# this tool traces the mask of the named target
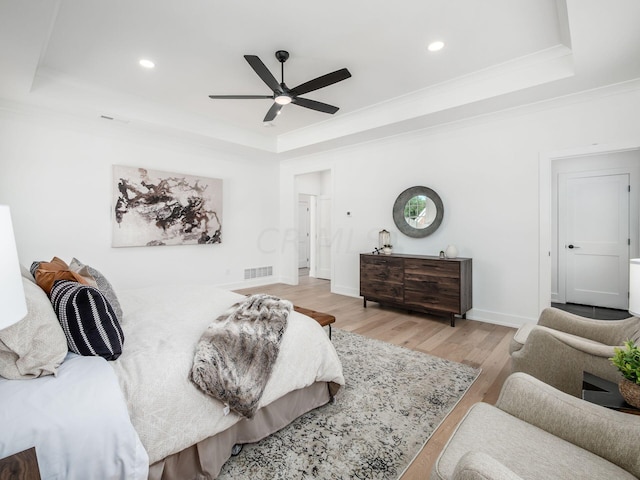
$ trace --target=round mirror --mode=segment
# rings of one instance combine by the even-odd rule
[[[436,192],[428,187],[420,186],[416,186],[407,189],[399,195],[394,204],[393,209],[393,218],[396,225],[401,232],[408,236],[418,238],[427,236],[436,231],[442,222],[444,211],[442,200]]]

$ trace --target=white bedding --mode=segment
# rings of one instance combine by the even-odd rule
[[[122,325],[125,337],[124,353],[115,361],[109,363],[115,371],[128,404],[131,421],[148,453],[151,464],[226,429],[242,418],[233,413],[224,416],[222,404],[199,390],[189,379],[196,344],[207,325],[244,296],[210,286],[196,285],[175,287],[157,287],[117,292],[124,314]],[[281,345],[280,352],[270,380],[265,389],[260,406],[267,405],[291,391],[309,386],[319,380],[345,385],[340,360],[322,328],[314,320],[292,311]]]
[[[57,375],[25,380],[7,380],[0,377],[0,458],[4,457],[35,446],[42,480],[91,479],[147,479],[149,459],[130,421],[124,398],[113,370],[104,359],[97,357],[83,357],[70,353],[60,367]]]

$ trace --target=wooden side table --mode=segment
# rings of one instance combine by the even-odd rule
[[[35,447],[22,451],[8,457],[0,459],[0,480],[41,480],[36,454]]]
[[[331,331],[331,326],[335,321],[335,316],[326,313],[320,312],[314,310],[308,309],[302,307],[294,306],[294,310],[302,314],[310,317],[317,321],[322,327],[327,326],[329,327],[329,337],[331,340],[332,329]]]
[[[640,415],[640,410],[626,403],[619,392],[618,385],[615,383],[601,378],[587,372],[583,372],[583,383],[582,398],[587,401],[608,408],[631,414]]]

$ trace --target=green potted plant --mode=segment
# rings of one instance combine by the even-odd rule
[[[635,407],[640,408],[640,349],[632,340],[625,341],[625,348],[614,347],[614,356],[609,360],[616,366],[623,376],[619,383],[620,392],[626,402]]]

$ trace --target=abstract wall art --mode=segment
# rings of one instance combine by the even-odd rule
[[[222,213],[222,180],[125,166],[113,165],[113,192],[112,247],[205,244],[221,243]]]

